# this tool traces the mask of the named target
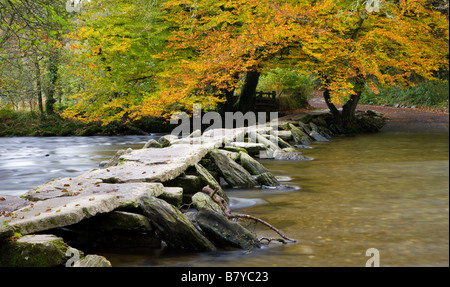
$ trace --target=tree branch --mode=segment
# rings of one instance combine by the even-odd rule
[[[205,193],[210,195],[211,199],[219,205],[228,219],[246,219],[255,221],[260,223],[266,226],[275,232],[279,235],[284,239],[291,242],[297,242],[297,240],[290,238],[285,235],[279,230],[270,224],[263,220],[259,218],[246,214],[232,214],[228,204],[221,196],[217,194],[218,189],[214,190],[208,185],[201,190]],[[267,238],[263,238],[263,239],[267,240]],[[274,239],[270,239],[269,242]]]

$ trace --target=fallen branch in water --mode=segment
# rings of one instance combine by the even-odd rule
[[[213,201],[217,203],[221,208],[224,213],[228,219],[246,219],[255,221],[260,223],[266,226],[275,232],[279,235],[285,240],[293,242],[297,242],[297,240],[290,238],[285,235],[279,230],[270,224],[263,220],[259,218],[250,215],[244,214],[235,214],[231,213],[231,210],[228,204],[221,196],[217,194],[218,189],[214,190],[208,186],[203,187],[202,192],[209,195]],[[267,238],[262,238],[270,242],[275,239],[268,240]],[[282,240],[277,240],[282,242]]]

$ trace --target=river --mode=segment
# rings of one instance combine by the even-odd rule
[[[249,252],[237,251],[211,252],[184,252],[164,248],[156,250],[110,250],[97,253],[107,257],[114,266],[279,266],[365,266],[367,260],[366,251],[371,248],[378,249],[381,266],[449,266],[449,137],[447,124],[446,132],[439,128],[433,131],[389,128],[375,134],[338,137],[327,143],[314,143],[311,150],[304,150],[304,154],[316,160],[305,162],[295,162],[266,160],[261,162],[276,175],[289,177],[287,184],[301,187],[293,191],[275,191],[255,189],[226,190],[230,196],[237,199],[252,199],[252,206],[239,209],[239,213],[246,213],[262,218],[278,228],[288,236],[300,240],[295,244],[274,243]],[[150,137],[129,136],[123,137],[15,138],[0,138],[0,195],[18,195],[52,178],[75,176],[95,168],[100,161],[110,158],[119,148],[141,148]],[[250,229],[257,231],[259,236],[277,237],[260,226],[249,225]]]

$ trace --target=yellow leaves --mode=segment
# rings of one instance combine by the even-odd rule
[[[70,44],[70,49],[73,50],[81,50],[83,46],[78,44]]]
[[[367,87],[373,91],[377,91],[376,83],[387,84],[401,81],[412,71],[426,77],[431,76],[432,70],[449,64],[445,59],[449,44],[443,44],[442,38],[448,39],[448,21],[422,7],[425,0],[400,1],[403,8],[398,9],[398,5],[392,5],[386,10],[368,15],[362,24],[356,13],[347,13],[348,1],[283,1],[261,0],[224,1],[168,0],[161,4],[161,11],[152,25],[136,16],[141,14],[140,6],[131,1],[115,1],[109,6],[84,15],[85,20],[70,38],[80,42],[73,42],[70,69],[83,88],[75,92],[73,99],[76,103],[66,111],[66,116],[82,118],[87,121],[99,120],[107,122],[126,116],[134,120],[143,116],[166,117],[178,110],[190,110],[195,102],[210,107],[224,101],[224,93],[239,89],[239,77],[254,67],[280,66],[286,63],[308,72],[314,71],[319,75],[328,79],[326,86],[331,92],[333,103],[344,103],[348,97],[362,86],[357,79],[367,82]],[[403,11],[420,11],[420,17],[404,16]],[[433,34],[442,34],[441,38],[436,38]]]

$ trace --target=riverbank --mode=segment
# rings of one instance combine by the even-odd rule
[[[34,112],[22,111],[0,110],[0,137],[20,137],[24,136],[39,137],[62,136],[106,136],[129,135],[148,135],[148,131],[152,131],[152,133],[169,133],[174,127],[164,120],[154,119],[144,119],[128,124],[124,124],[115,122],[105,125],[98,123],[84,123],[79,121],[61,118],[57,115],[41,117],[40,115]]]

